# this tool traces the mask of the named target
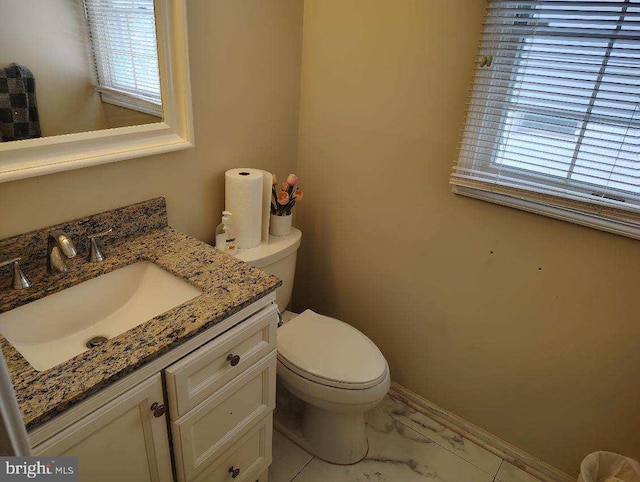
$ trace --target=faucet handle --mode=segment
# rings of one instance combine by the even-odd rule
[[[12,289],[21,289],[30,287],[31,283],[24,273],[21,270],[18,262],[23,258],[17,257],[11,259],[0,262],[0,268],[5,266],[12,265],[13,267],[13,272]]]
[[[94,263],[101,262],[104,260],[104,256],[101,252],[97,244],[96,239],[97,238],[103,237],[113,232],[113,227],[106,230],[98,233],[89,235],[88,237],[90,245],[89,250],[88,261]]]

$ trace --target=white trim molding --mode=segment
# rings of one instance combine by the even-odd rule
[[[456,415],[451,413],[398,384],[392,381],[389,395],[439,423],[485,449],[544,482],[575,482],[577,476],[573,477],[549,465],[537,458]]]
[[[163,110],[163,121],[157,123],[9,142],[0,143],[0,182],[4,182],[107,163],[189,148],[193,146],[194,141],[188,51],[186,0],[155,0],[157,39]]]
[[[629,237],[635,239],[640,239],[640,228],[636,225],[591,214],[570,209],[533,201],[503,194],[475,189],[469,187],[454,185],[451,190],[456,194],[476,199],[486,201],[504,206],[522,210],[552,218],[557,219],[623,236]]]

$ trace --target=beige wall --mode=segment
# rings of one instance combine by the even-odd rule
[[[295,294],[297,308],[311,307],[349,321],[374,339],[388,358],[396,381],[570,473],[585,453],[600,448],[621,451],[640,459],[638,402],[640,398],[640,329],[637,275],[640,271],[639,242],[452,195],[447,182],[461,123],[483,8],[481,1],[407,0],[318,0],[306,2],[299,172],[306,199],[298,209],[298,223],[305,232]],[[282,176],[296,167],[302,23],[301,0],[189,0],[190,53],[196,136],[195,149],[0,184],[0,238],[160,195],[167,196],[170,224],[209,242],[223,205],[223,172],[232,166],[268,167]]]
[[[305,1],[299,173],[306,200],[298,209],[298,224],[304,233],[294,296],[297,309],[312,308],[348,321],[372,337],[389,360],[393,380],[569,473],[574,473],[582,457],[597,448],[618,451],[640,458],[640,298],[637,293],[640,268],[640,242],[451,194],[448,179],[460,132],[484,8],[482,0],[309,0]]]
[[[297,0],[188,0],[188,21],[196,148],[181,152],[126,161],[41,177],[0,184],[0,238],[66,220],[158,196],[167,197],[170,224],[203,240],[212,241],[224,202],[224,170],[242,166],[271,168],[281,175],[294,170],[297,150],[302,23],[302,3]]]
[[[31,69],[36,79],[36,92],[43,137],[110,128],[158,122],[156,117],[102,102],[92,83],[93,68],[89,47],[82,0],[2,0],[0,19],[0,67],[5,67],[12,63],[19,63]]]

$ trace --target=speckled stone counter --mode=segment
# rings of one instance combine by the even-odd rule
[[[4,337],[0,336],[0,346],[8,366],[26,426],[32,429],[115,381],[275,290],[281,284],[278,279],[216,250],[210,246],[167,226],[165,200],[159,198],[150,201],[0,241],[0,258],[24,256],[23,269],[34,285],[26,290],[11,290],[4,283],[0,291],[0,313],[106,273],[139,261],[150,261],[202,290],[203,294],[110,340],[102,346],[90,349],[62,364],[42,372],[36,371]],[[68,261],[69,272],[53,275],[46,273],[46,234],[55,229],[63,229],[77,244],[78,256]],[[88,234],[111,226],[115,228],[111,238],[102,239],[101,247],[106,259],[101,263],[88,263],[86,259],[87,247],[83,242]]]

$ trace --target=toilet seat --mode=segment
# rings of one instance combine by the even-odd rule
[[[339,320],[318,314],[308,309],[278,329],[278,358],[281,364],[298,375],[313,382],[330,387],[351,390],[364,390],[380,384],[388,377],[388,367],[383,355],[374,343],[358,330]]]

